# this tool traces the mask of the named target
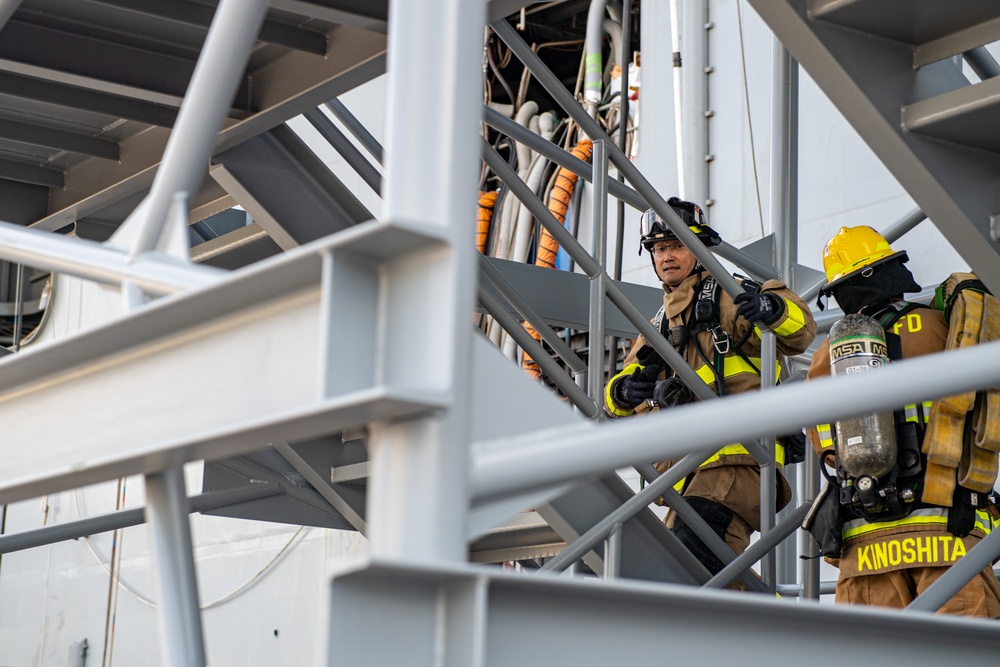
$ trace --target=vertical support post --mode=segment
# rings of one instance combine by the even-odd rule
[[[619,122],[618,147],[623,153],[627,153],[629,116],[629,72],[632,55],[631,44],[631,0],[623,0],[622,19],[622,51],[619,60],[622,66]],[[617,217],[612,278],[620,281],[622,271],[625,222],[625,200],[618,199],[616,203]],[[609,340],[609,354],[608,377],[614,376],[617,368],[617,358],[618,338],[613,336]],[[617,169],[617,182],[624,184],[624,175]]]
[[[771,163],[770,226],[775,236],[775,260],[782,279],[794,290],[797,286],[793,269],[798,260],[797,208],[798,204],[798,66],[777,38],[772,38]],[[785,541],[778,549],[779,583],[793,583],[796,579],[796,545],[791,541]],[[785,513],[794,509],[798,488],[795,468],[787,468],[785,473],[793,493],[793,499]],[[818,561],[806,561],[814,566],[818,583]],[[809,474],[808,463],[805,474]]]
[[[630,103],[629,94],[629,72],[631,60],[631,0],[624,0],[622,12],[622,52],[619,60],[622,66],[618,142],[619,150],[626,154],[628,142],[629,108]],[[624,200],[618,199],[616,207],[617,211],[617,223],[616,244],[614,258],[614,267],[612,276],[616,281],[621,279],[623,256],[625,204]],[[624,185],[624,177],[619,169],[616,179]]]
[[[154,249],[167,222],[167,212],[176,193],[183,192],[193,199],[204,176],[216,137],[236,92],[269,5],[268,0],[221,0],[216,11],[159,168],[148,196],[121,228],[133,235],[125,241],[132,256]]]
[[[445,239],[447,246],[418,258],[401,256],[382,268],[380,309],[388,320],[379,328],[382,375],[392,382],[445,396],[451,408],[433,416],[402,422],[374,422],[370,428],[370,474],[368,488],[368,520],[372,556],[416,561],[467,560],[466,519],[468,508],[469,424],[473,330],[470,321],[477,281],[473,226],[476,184],[480,170],[478,134],[481,111],[481,56],[486,3],[463,0],[393,0],[390,5],[387,72],[385,169],[383,218],[397,224],[430,231]],[[413,100],[434,100],[434,104],[414,104]],[[424,351],[419,355],[408,353],[415,348]]]
[[[793,286],[792,268],[798,257],[797,211],[798,161],[798,65],[776,37],[772,37],[771,161],[770,226],[775,235],[776,264],[784,281]]]
[[[797,209],[798,97],[798,66],[777,38],[773,36],[771,55],[772,72],[771,129],[770,227],[775,236],[775,262],[781,277],[790,287],[795,288],[794,266],[798,259]],[[791,541],[785,541],[778,547],[777,554],[779,575],[776,583],[793,583],[796,578],[796,545]],[[794,509],[797,490],[796,469],[787,467],[785,474],[793,493],[793,500],[787,511]]]
[[[760,492],[760,531],[762,539],[775,525],[776,470],[775,457],[775,442],[776,434],[769,434],[759,440],[767,459],[760,466],[761,487]],[[761,350],[761,391],[773,390],[775,384],[776,348],[776,337],[772,330],[762,330]],[[770,591],[775,590],[776,580],[776,564],[773,550],[761,559],[761,575],[764,583]]]
[[[162,664],[183,667],[202,667],[206,665],[193,551],[188,515],[189,509],[182,467],[176,466],[157,473],[147,474],[145,480],[148,519],[155,566],[153,570],[158,594]]]
[[[708,83],[706,71],[708,64],[708,0],[685,0],[681,11],[680,40],[683,50],[684,65],[681,69],[682,105],[682,116],[674,121],[680,123],[685,137],[685,149],[683,157],[685,190],[683,198],[697,203],[708,210],[709,162],[705,159],[709,153],[708,128]]]
[[[14,327],[12,343],[13,351],[17,352],[19,351],[23,328],[23,288],[24,264],[18,263],[16,268],[15,291],[15,302]]]
[[[800,577],[802,582],[800,598],[818,601],[820,594],[820,570],[819,559],[813,557],[817,552],[817,545],[815,539],[807,532],[802,529],[799,533],[799,552],[808,557],[801,560],[800,571]],[[820,482],[819,458],[807,442],[806,451],[805,469],[803,483],[803,497],[806,502],[810,502],[816,498],[819,492]]]
[[[622,523],[615,524],[605,541],[604,550],[604,569],[603,578],[606,580],[617,579],[620,575],[622,532]]]
[[[589,393],[598,406],[602,405],[605,346],[605,314],[607,274],[604,269],[606,264],[608,163],[605,142],[597,139],[593,145],[593,166],[594,172],[593,183],[592,254],[600,269],[596,274],[590,277],[590,306],[588,375]],[[605,412],[599,408],[596,419],[600,420]]]

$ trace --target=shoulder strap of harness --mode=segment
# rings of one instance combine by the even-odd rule
[[[879,322],[885,332],[888,356],[893,361],[898,361],[902,359],[901,339],[893,330],[894,325],[905,315],[920,306],[915,303],[903,301],[890,302],[890,303],[870,316]]]

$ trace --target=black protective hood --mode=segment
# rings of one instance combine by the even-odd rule
[[[916,283],[911,273],[903,264],[907,259],[905,254],[898,258],[872,267],[870,271],[865,270],[838,284],[824,288],[817,299],[817,304],[821,312],[825,307],[823,297],[831,294],[845,314],[853,314],[868,306],[883,302],[906,293],[920,292],[922,288]]]

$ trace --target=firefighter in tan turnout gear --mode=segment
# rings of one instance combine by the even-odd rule
[[[746,293],[732,300],[652,209],[642,216],[641,248],[649,252],[655,270],[663,285],[663,306],[652,321],[700,378],[720,396],[758,389],[760,385],[760,337],[753,322],[761,321],[775,331],[779,356],[802,353],[815,338],[815,323],[807,306],[781,282],[772,279],[762,285],[745,280]],[[760,499],[760,474],[756,461],[741,445],[732,443],[715,453],[677,487],[692,507],[738,555],[747,547],[752,531],[759,529]],[[624,361],[624,368],[606,384],[605,409],[615,419],[691,401],[691,394],[641,335]],[[673,197],[667,202],[707,247],[721,243],[719,235],[707,225],[699,206]],[[723,564],[683,522],[671,513],[666,523],[713,575],[721,570]],[[780,471],[787,457],[782,442],[775,448],[779,473],[777,503],[779,509],[790,501],[790,489]],[[672,462],[662,462],[655,465],[662,474]]]
[[[809,428],[810,439],[821,457],[829,483],[815,504],[807,526],[830,561],[839,566],[836,601],[901,608],[906,606],[991,531],[997,511],[988,497],[996,479],[998,441],[988,435],[998,427],[996,410],[990,413],[995,393],[990,391],[907,405],[886,413],[887,429],[874,429],[875,435],[852,434],[850,420]],[[936,309],[906,302],[902,294],[921,290],[903,264],[908,260],[906,252],[894,252],[884,238],[870,227],[842,228],[824,247],[823,260],[828,282],[821,291],[820,299],[832,295],[851,321],[870,323],[881,342],[874,343],[887,361],[910,358],[984,340],[1000,322],[997,304],[973,274],[955,274],[939,288]],[[1000,618],[1000,588],[991,568],[986,568],[941,608],[940,612],[990,618]],[[838,338],[833,331],[813,357],[808,379],[831,374],[831,345],[835,366],[854,354],[863,354],[862,336]],[[874,475],[847,472],[843,461],[852,448],[865,453],[865,440],[887,439],[893,457]]]

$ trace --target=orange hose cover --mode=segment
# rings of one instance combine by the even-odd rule
[[[547,204],[548,209],[560,223],[564,223],[572,195],[578,180],[578,175],[562,166],[557,172],[556,179]],[[559,247],[558,243],[547,229],[542,228],[540,235],[535,265],[555,269],[555,262]],[[571,151],[572,155],[586,162],[590,162],[592,151],[592,142],[588,139],[582,139]],[[522,358],[522,369],[530,376],[539,379],[541,375],[536,362],[525,352]],[[524,323],[525,330],[537,341],[541,342],[541,336],[530,324]]]
[[[485,254],[487,240],[491,222],[497,197],[497,191],[480,191],[479,196],[477,214],[477,226],[476,245],[479,252]]]

